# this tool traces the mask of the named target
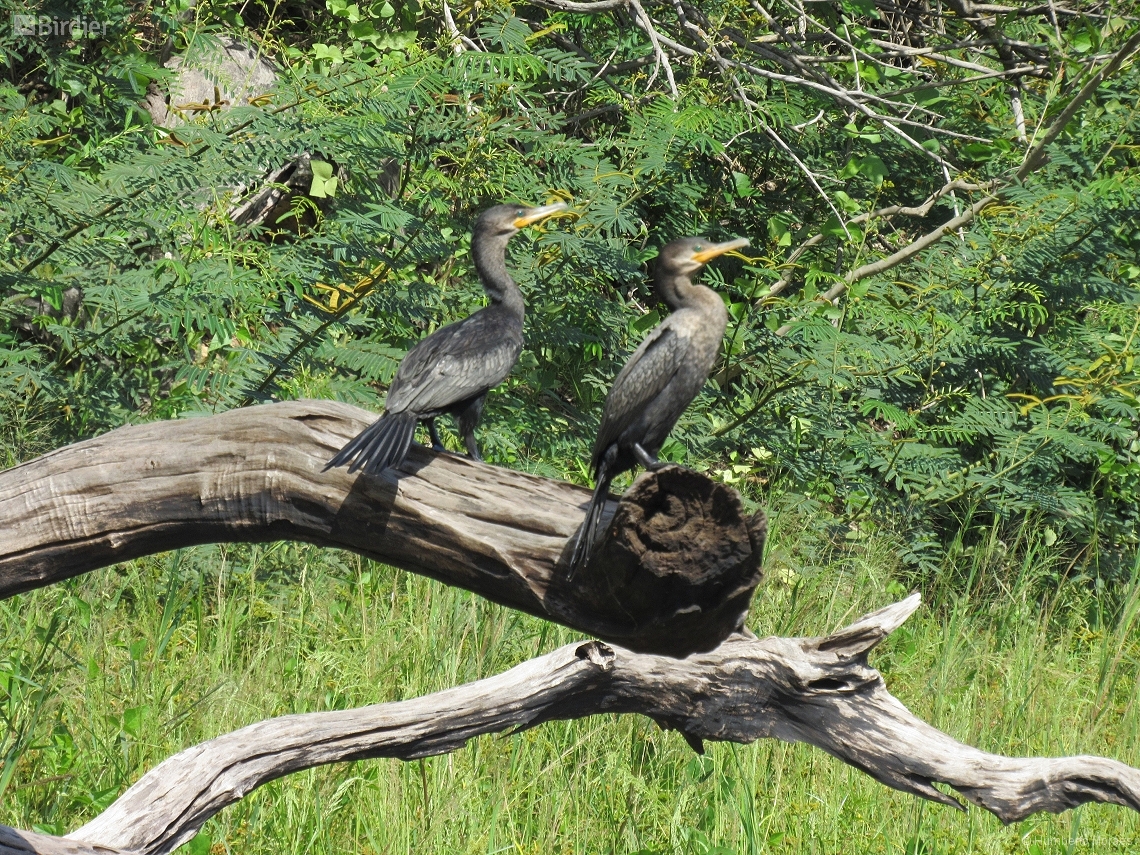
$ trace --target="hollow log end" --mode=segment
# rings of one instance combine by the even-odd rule
[[[670,466],[641,475],[621,498],[612,520],[596,550],[570,584],[554,580],[547,605],[552,612],[572,608],[575,615],[597,615],[595,635],[634,650],[680,657],[711,650],[742,625],[754,592],[762,577],[761,562],[768,523],[762,511],[749,516],[737,491],[702,474],[677,466]]]

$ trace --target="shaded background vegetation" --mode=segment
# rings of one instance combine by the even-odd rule
[[[804,51],[773,42],[807,71],[789,76],[785,60],[716,67],[725,46],[663,64],[624,9],[586,15],[528,6],[457,7],[465,41],[450,42],[440,8],[355,4],[120,6],[91,0],[82,13],[114,22],[105,36],[72,41],[3,36],[8,65],[3,132],[3,346],[0,385],[5,425],[34,445],[14,448],[14,459],[139,418],[162,418],[299,395],[337,396],[375,407],[402,353],[426,332],[467,313],[483,301],[465,252],[470,220],[491,201],[573,198],[577,215],[513,245],[513,263],[529,299],[528,351],[504,390],[491,398],[486,431],[490,460],[580,478],[600,403],[616,369],[659,311],[644,272],[657,244],[683,233],[751,238],[752,262],[721,263],[707,277],[724,295],[734,317],[714,382],[678,429],[666,456],[723,471],[753,497],[793,493],[849,539],[886,525],[907,535],[907,564],[931,573],[962,526],[1044,520],[1081,569],[1116,578],[1136,541],[1137,448],[1134,345],[1137,324],[1136,73],[1130,61],[1105,83],[1049,149],[1050,162],[1020,182],[1011,178],[1027,150],[1133,25],[1124,8],[1090,5],[1052,21],[1042,14],[999,16],[993,28],[1033,61],[1013,57],[1023,76],[1002,78],[1002,55],[959,16],[911,7],[815,4],[803,20],[786,5],[770,25],[747,3],[690,8],[686,26],[765,43],[781,32]],[[203,116],[171,133],[151,125],[138,100],[171,74],[158,64],[165,54],[222,31],[236,31],[281,67],[281,84],[269,100]],[[225,213],[243,189],[301,150],[336,162],[344,176],[332,208],[296,240],[268,242],[263,229],[235,227]],[[858,281],[833,306],[819,294],[945,221],[996,186],[1002,200],[930,250]],[[874,213],[932,199],[921,215],[886,217]],[[60,317],[66,290],[81,290],[82,312]],[[673,7],[654,8],[663,39]]]
[[[65,11],[1,0],[0,38],[0,427],[7,464],[133,421],[191,415],[287,397],[337,397],[377,409],[401,355],[426,333],[483,305],[468,253],[468,226],[494,201],[574,200],[573,214],[513,240],[510,260],[528,300],[527,349],[510,380],[490,396],[481,437],[488,461],[582,482],[602,399],[621,362],[661,314],[646,275],[657,245],[682,234],[750,237],[749,259],[724,259],[704,277],[725,296],[733,320],[714,376],[662,455],[716,473],[785,521],[767,562],[777,582],[753,620],[758,631],[819,631],[903,585],[922,584],[942,609],[887,652],[904,698],[959,737],[998,751],[1094,751],[1136,758],[1111,742],[1131,730],[1134,648],[1131,613],[1140,473],[1135,352],[1140,329],[1136,66],[1125,60],[1047,146],[1048,162],[1018,175],[1027,154],[1136,27],[1134,4],[1084,3],[980,14],[968,3],[663,3],[569,10],[570,4],[310,3],[71,3]],[[5,821],[68,829],[173,747],[270,714],[290,696],[309,709],[413,695],[495,671],[563,638],[559,631],[382,568],[281,549],[186,552],[7,603],[3,668]],[[779,851],[783,834],[800,851],[831,851],[857,833],[873,851],[958,851],[979,843],[973,813],[967,831],[835,766],[815,779],[805,752],[780,746],[716,750],[707,766],[643,722],[592,722],[481,744],[471,757],[305,775],[227,813],[217,839],[245,852],[300,829],[331,849],[647,851]],[[200,115],[172,131],[154,126],[139,102],[171,77],[165,57],[223,33],[236,34],[276,64],[281,82],[268,98]],[[234,224],[226,212],[272,169],[304,150],[338,165],[336,196],[294,237]],[[16,36],[8,11],[87,17],[110,25],[94,38]],[[405,816],[407,836],[371,840],[339,810],[375,798],[386,774],[396,776],[379,809]],[[551,769],[599,769],[622,768],[620,794],[575,778],[557,798],[543,784]],[[923,252],[876,266],[993,193],[997,200]],[[455,662],[432,675],[378,670],[401,644],[427,662]],[[444,832],[443,819],[465,814],[490,837]],[[322,670],[339,655],[371,663],[339,677]],[[247,683],[253,673],[298,675],[291,686]],[[1120,841],[1132,821],[1097,807]],[[857,821],[840,800],[854,786],[864,807]],[[314,780],[331,787],[323,808],[304,791]],[[500,797],[522,762],[531,783]],[[430,621],[413,621],[413,604],[426,596]],[[985,824],[994,848],[1018,842]],[[208,699],[258,697],[240,710]],[[1080,831],[1065,819],[1027,827]]]

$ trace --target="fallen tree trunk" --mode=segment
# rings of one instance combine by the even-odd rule
[[[611,526],[589,565],[567,586],[563,570],[590,494],[587,489],[413,446],[401,469],[372,476],[322,469],[338,448],[376,417],[372,413],[331,401],[297,401],[240,409],[211,417],[133,425],[63,448],[0,474],[0,598],[117,562],[179,547],[210,542],[299,540],[348,550],[476,592],[490,599],[632,649],[677,655],[710,650],[740,627],[758,581],[765,531],[764,515],[748,516],[734,490],[678,466],[643,475],[622,497],[617,525]]]
[[[880,674],[867,664],[867,653],[919,607],[916,594],[824,638],[731,638],[714,651],[680,660],[589,642],[568,645],[496,676],[417,699],[341,711],[291,715],[260,722],[183,751],[148,772],[102,814],[64,839],[0,827],[0,855],[122,853],[162,855],[190,839],[207,819],[270,780],[317,765],[376,757],[412,759],[455,751],[474,736],[600,713],[641,713],[679,731],[700,751],[702,739],[748,743],[767,736],[813,744],[894,788],[958,808],[961,802],[932,786],[939,781],[1009,823],[1039,811],[1059,812],[1095,800],[1140,809],[1140,771],[1104,757],[1006,758],[969,747],[919,720],[888,692]]]
[[[571,590],[560,582],[572,535],[582,520],[588,490],[415,448],[404,468],[374,478],[320,470],[333,451],[365,425],[371,414],[332,402],[294,402],[231,412],[216,417],[130,427],[66,448],[0,474],[0,595],[10,595],[119,560],[197,542],[294,538],[356,551],[473,590],[494,600],[610,638],[628,638],[648,653],[592,642],[568,646],[491,678],[407,702],[266,720],[189,749],[159,764],[96,819],[64,838],[0,827],[0,853],[166,853],[188,840],[209,817],[269,780],[320,764],[374,757],[416,758],[457,749],[475,735],[602,713],[642,713],[681,733],[698,752],[709,739],[745,743],[767,737],[811,743],[895,788],[952,806],[960,802],[933,786],[940,781],[1009,823],[1039,810],[1060,811],[1094,800],[1140,808],[1140,771],[1105,758],[1010,759],[965,746],[916,718],[888,693],[880,675],[867,664],[866,654],[919,606],[917,594],[823,639],[756,639],[736,633],[712,650],[682,659],[659,654],[710,648],[739,625],[758,577],[764,518],[747,518],[735,492],[676,466],[640,478],[617,505],[612,527]]]

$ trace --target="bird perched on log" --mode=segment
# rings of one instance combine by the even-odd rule
[[[389,388],[385,408],[379,419],[347,443],[324,469],[349,464],[349,473],[359,470],[372,474],[401,465],[411,444],[417,424],[425,420],[434,448],[443,451],[434,420],[444,412],[455,416],[469,456],[481,461],[474,431],[480,420],[487,392],[505,379],[520,356],[523,342],[524,301],[521,292],[506,269],[505,257],[508,240],[518,231],[566,208],[565,202],[530,208],[508,205],[495,206],[481,213],[472,230],[471,255],[491,304],[459,322],[443,327],[426,337],[405,355]]]
[[[707,380],[720,346],[727,323],[727,312],[720,296],[709,288],[692,283],[692,276],[714,257],[748,245],[747,238],[715,243],[699,238],[681,238],[660,249],[655,270],[655,287],[673,312],[650,332],[622,369],[607,396],[590,466],[597,483],[569,565],[570,577],[584,565],[593,548],[612,478],[641,464],[652,470],[664,465],[656,457],[672,427]]]

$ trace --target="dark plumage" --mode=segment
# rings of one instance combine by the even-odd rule
[[[712,258],[749,244],[745,238],[716,244],[700,238],[681,238],[662,247],[656,264],[655,284],[660,296],[674,311],[644,339],[617,377],[607,397],[591,463],[597,483],[570,562],[570,575],[583,565],[593,549],[609,486],[615,476],[640,464],[652,469],[661,466],[656,456],[674,424],[705,383],[716,358],[727,323],[727,313],[723,301],[712,289],[692,283],[691,277]]]
[[[441,328],[427,337],[406,354],[390,386],[382,416],[343,447],[324,469],[350,464],[349,471],[362,470],[370,475],[402,464],[420,420],[426,420],[434,447],[442,449],[433,419],[444,413],[455,415],[469,456],[481,460],[474,433],[488,391],[506,378],[522,351],[524,308],[523,296],[506,269],[505,254],[508,240],[521,229],[566,208],[564,202],[536,208],[502,205],[483,211],[473,227],[471,250],[474,263],[491,304],[461,321]]]

